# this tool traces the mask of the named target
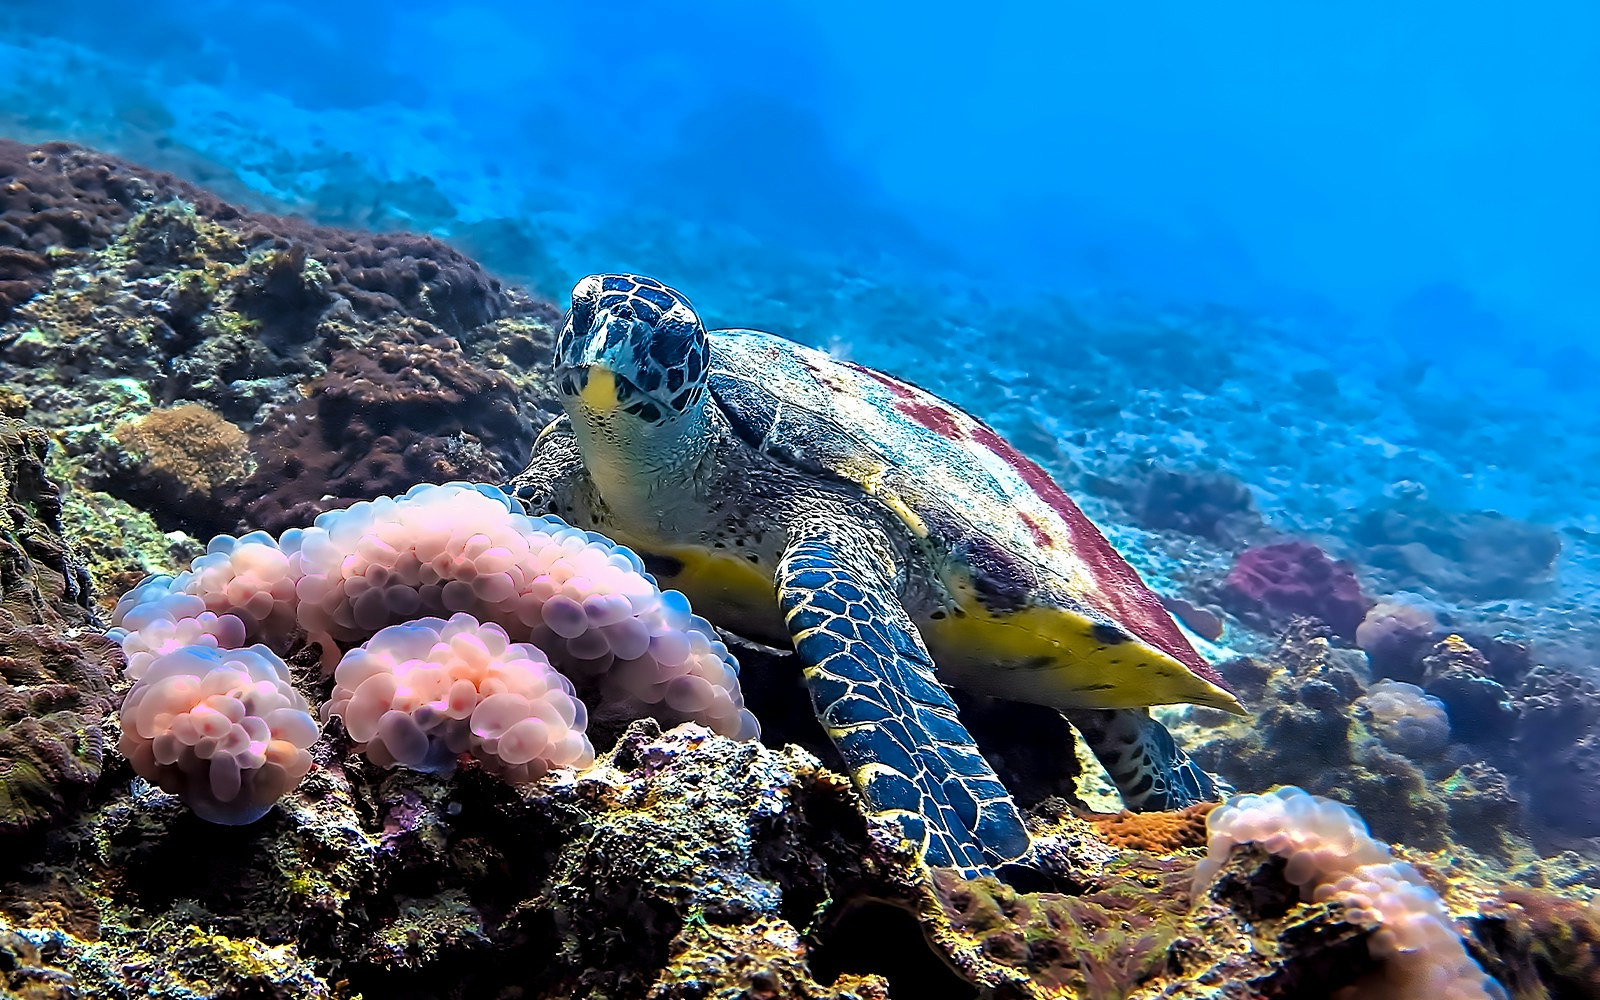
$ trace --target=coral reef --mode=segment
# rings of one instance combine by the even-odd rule
[[[1157,470],[1146,479],[1136,505],[1142,523],[1152,528],[1177,530],[1219,541],[1243,539],[1260,530],[1261,522],[1248,487],[1235,477],[1218,473],[1189,473],[1170,470]]]
[[[1281,627],[1291,615],[1314,617],[1328,625],[1339,638],[1354,642],[1356,631],[1370,607],[1350,566],[1332,560],[1318,547],[1309,543],[1290,541],[1251,548],[1240,553],[1223,583],[1222,594],[1232,610],[1249,621],[1270,629]]]
[[[194,512],[196,506],[215,504],[222,488],[243,477],[247,469],[245,434],[218,414],[201,404],[189,403],[155,409],[115,427],[111,435],[135,458],[137,489],[150,491],[139,499],[145,504],[187,523],[205,519]]]
[[[1450,740],[1450,719],[1443,702],[1413,684],[1384,680],[1371,686],[1355,705],[1367,713],[1372,729],[1388,747],[1413,758],[1427,757],[1443,750]]]
[[[1183,931],[1184,901],[1172,873],[1155,866],[1146,875],[1151,884],[1130,883],[1077,895],[1047,892],[1022,893],[995,881],[963,881],[946,872],[935,873],[934,886],[944,914],[955,934],[973,940],[985,963],[1026,980],[1029,990],[1023,995],[1083,997],[1087,1000],[1118,1000],[1134,989],[1159,978],[1171,963],[1173,948]]]
[[[1517,721],[1517,710],[1505,688],[1489,674],[1490,666],[1487,658],[1459,635],[1451,634],[1439,641],[1421,661],[1424,688],[1447,706],[1458,737],[1471,742],[1495,745],[1501,744],[1510,738]]]
[[[46,476],[46,436],[41,432],[0,416],[0,839],[43,828],[69,815],[99,779],[105,753],[104,719],[112,706],[111,680],[116,649],[91,631],[94,622],[87,576],[62,539],[60,486]]]
[[[450,620],[428,619],[382,628],[368,642],[344,655],[336,669],[334,691],[322,710],[325,719],[338,717],[357,747],[378,765],[449,772],[463,752],[514,783],[526,783],[543,776],[550,767],[585,767],[594,761],[594,751],[585,734],[588,715],[571,682],[551,666],[542,650],[528,643],[512,643],[503,629],[458,612]]]
[[[419,481],[502,480],[525,459],[535,429],[553,414],[548,391],[527,391],[528,373],[471,345],[505,340],[479,331],[510,323],[523,336],[548,343],[551,307],[505,290],[471,261],[430,237],[353,234],[244,211],[174,178],[58,142],[32,147],[0,144],[0,245],[9,249],[0,269],[7,290],[0,325],[0,372],[32,420],[53,430],[86,484],[158,511],[166,526],[204,535],[248,525],[279,531],[334,506],[405,489]],[[185,432],[175,417],[194,419],[201,404],[248,435],[247,446],[204,468],[212,474],[202,483],[193,463],[153,444]],[[107,429],[125,426],[122,444]],[[241,461],[256,472],[233,476]]]
[[[187,646],[154,658],[127,693],[121,711],[122,737],[117,746],[138,774],[180,798],[203,819],[219,824],[244,825],[261,818],[306,775],[312,763],[308,750],[321,733],[305,699],[292,686],[282,663],[263,650]]]
[[[1416,869],[1395,861],[1388,846],[1372,839],[1363,820],[1345,805],[1310,795],[1295,787],[1280,787],[1267,794],[1239,796],[1212,811],[1207,820],[1207,856],[1195,872],[1196,889],[1210,885],[1237,845],[1253,844],[1285,861],[1284,876],[1308,901],[1331,902],[1343,908],[1346,920],[1377,925],[1368,943],[1373,958],[1380,961],[1379,973],[1336,994],[1345,997],[1405,998],[1425,995],[1458,1000],[1508,997],[1503,987],[1487,975],[1468,953],[1442,901]]]
[[[1206,817],[1214,807],[1215,803],[1199,803],[1180,810],[1169,812],[1135,813],[1124,811],[1113,814],[1090,815],[1086,817],[1101,838],[1112,845],[1155,854],[1169,854],[1185,848],[1202,847],[1206,841]]]
[[[1434,615],[1425,609],[1411,604],[1381,600],[1368,610],[1355,632],[1355,644],[1366,653],[1374,676],[1410,683],[1421,682],[1420,653],[1431,640],[1439,625]]]
[[[1451,826],[1452,803],[1480,794],[1473,785],[1451,779],[1460,762],[1445,751],[1412,756],[1413,747],[1401,752],[1387,745],[1380,732],[1391,723],[1356,703],[1368,694],[1364,655],[1332,646],[1320,629],[1303,619],[1284,632],[1276,649],[1257,663],[1262,676],[1252,702],[1262,706],[1256,719],[1236,722],[1227,720],[1199,732],[1191,742],[1194,759],[1241,787],[1258,786],[1263,775],[1300,786],[1315,794],[1337,798],[1357,808],[1381,837],[1434,850],[1450,842],[1481,842],[1485,831],[1470,825]],[[1493,830],[1493,837],[1513,837],[1513,844],[1493,843],[1494,853],[1529,851],[1524,832],[1514,825]]]
[[[463,753],[514,783],[536,780],[551,766],[587,765],[594,753],[584,734],[588,715],[569,681],[551,667],[545,655],[610,700],[701,722],[725,736],[749,740],[760,733],[738,683],[738,664],[705,620],[692,615],[682,593],[659,591],[634,552],[550,516],[532,518],[495,486],[446,483],[325,513],[308,529],[216,537],[187,573],[146,579],[117,602],[110,635],[122,645],[134,685],[123,708],[123,750],[141,775],[176,793],[207,818],[226,823],[252,823],[304,775],[318,731],[282,660],[302,636],[321,647],[325,665],[354,643],[334,666],[335,688],[321,715],[341,718],[350,736],[380,765],[448,772]]]
[[[403,320],[367,342],[335,338],[327,373],[310,381],[301,399],[276,410],[258,429],[254,445],[258,471],[238,490],[239,522],[272,532],[309,522],[320,511],[404,489],[417,482],[499,481],[528,455],[535,429],[519,411],[516,387],[508,376],[475,363],[454,339],[415,321]]]
[[[1513,996],[1600,997],[1600,895],[1585,902],[1534,889],[1513,887],[1502,890],[1485,904],[1474,935],[1478,944],[1503,969],[1502,978],[1509,984]]]
[[[1254,846],[1231,851],[1208,891],[1190,891],[1206,812],[1079,817],[1066,724],[1049,710],[963,700],[963,713],[1027,813],[1039,851],[994,881],[928,871],[903,846],[894,828],[863,817],[848,782],[792,742],[830,753],[789,661],[769,651],[737,647],[768,741],[727,740],[693,724],[662,732],[651,720],[623,730],[636,701],[663,706],[670,723],[703,705],[700,686],[624,664],[637,634],[576,594],[546,634],[493,598],[527,584],[470,535],[437,563],[393,538],[390,502],[359,502],[408,489],[418,480],[499,479],[555,408],[546,373],[554,308],[503,287],[443,244],[422,237],[349,234],[243,212],[181,182],[67,146],[0,146],[0,412],[25,414],[59,443],[58,474],[76,480],[64,503],[44,484],[44,436],[20,430],[18,466],[0,464],[0,483],[25,502],[0,505],[0,671],[31,719],[54,713],[55,744],[0,742],[1,801],[24,815],[0,864],[0,987],[30,996],[795,998],[1329,996],[1394,972],[1395,959],[1373,953],[1405,928],[1439,932],[1449,924],[1408,869],[1371,870],[1332,899],[1304,902],[1286,864]],[[1438,630],[1406,612],[1369,613],[1352,576],[1311,546],[1263,558],[1251,493],[1271,510],[1275,530],[1326,530],[1279,518],[1289,481],[1350,484],[1340,467],[1356,453],[1325,426],[1258,460],[1278,478],[1147,471],[1215,466],[1202,452],[1219,421],[1290,422],[1283,399],[1254,399],[1213,357],[1241,357],[1259,329],[1235,316],[1187,317],[1098,332],[1087,319],[1082,360],[1094,377],[1055,387],[1061,414],[1042,412],[1029,374],[976,369],[940,348],[906,370],[930,378],[978,380],[999,425],[1081,481],[1113,451],[1143,469],[1103,488],[1107,519],[1155,527],[1118,540],[1182,591],[1174,612],[1220,637],[1216,584],[1234,558],[1260,564],[1227,606],[1250,626],[1285,630],[1276,649],[1231,621],[1227,641],[1252,656],[1220,667],[1259,713],[1252,721],[1173,714],[1195,757],[1247,789],[1290,779],[1355,804],[1379,834],[1435,853],[1394,849],[1439,891],[1464,936],[1435,934],[1422,945],[1467,953],[1518,996],[1586,996],[1595,991],[1593,907],[1572,897],[1598,874],[1579,855],[1538,856],[1525,823],[1584,835],[1600,784],[1594,781],[1600,695],[1542,649],[1427,599]],[[138,773],[153,773],[160,733],[138,720],[169,675],[163,658],[240,662],[241,646],[283,642],[264,683],[285,702],[265,711],[308,719],[286,690],[346,696],[327,734],[280,731],[304,777],[256,795],[245,774],[271,743],[251,720],[266,703],[204,688],[186,713],[196,730],[161,741],[161,760],[200,751],[198,715],[238,757],[240,799],[278,801],[257,823],[237,829],[204,823]],[[190,580],[141,587],[134,607],[188,596],[180,615],[154,616],[129,641],[128,754],[107,753],[115,649],[88,630],[94,624],[88,577],[62,540],[63,526],[103,591],[193,558],[192,541],[162,533],[132,503],[177,510],[139,440],[110,430],[202,405],[244,434],[251,477],[217,476],[160,526],[194,532],[238,532],[244,524],[295,534],[228,538],[199,560]],[[529,639],[556,667],[572,670],[573,694],[616,706],[587,729],[600,759],[509,785],[501,751],[519,717],[528,730],[511,740],[514,757],[533,752],[536,697],[474,725],[500,654]],[[1378,717],[1357,710],[1386,672],[1445,701],[1453,723],[1479,707],[1499,724],[1464,723],[1445,746],[1386,745]],[[816,342],[926,307],[867,280],[836,308],[797,281],[783,306]],[[688,651],[726,682],[723,640],[706,625]],[[412,656],[383,626],[420,615],[429,656]],[[538,718],[578,732],[588,713],[572,700]],[[1385,567],[1363,578],[1389,592],[1428,579]],[[1179,400],[1143,388],[1140,372],[1203,390]],[[531,652],[507,662],[556,690]],[[1517,556],[1537,591],[1536,538]],[[1309,612],[1366,654],[1333,647]],[[1305,378],[1338,407],[1338,380]],[[453,776],[389,765],[437,767],[448,753]]]
[[[1495,512],[1448,512],[1419,499],[1405,499],[1388,508],[1369,511],[1353,525],[1350,538],[1363,548],[1363,561],[1389,572],[1397,590],[1425,586],[1444,596],[1482,600],[1520,596],[1551,582],[1561,545],[1559,536],[1547,527],[1528,524]]]

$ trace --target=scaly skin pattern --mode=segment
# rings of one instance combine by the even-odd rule
[[[529,505],[610,535],[639,552],[663,586],[681,589],[719,626],[775,645],[793,642],[805,666],[813,701],[872,811],[894,818],[929,858],[974,872],[1015,857],[1027,846],[1014,808],[959,721],[938,682],[1064,710],[1106,765],[1131,808],[1173,808],[1216,797],[1216,789],[1144,707],[1184,701],[1243,711],[1210,666],[1188,644],[1154,595],[1052,479],[980,421],[914,386],[766,333],[744,330],[704,331],[688,299],[650,278],[605,274],[580,281],[556,347],[556,378],[567,414],[542,434],[530,466],[509,487]]]
[[[891,599],[864,541],[832,523],[810,521],[796,527],[795,540],[781,562],[778,574],[779,599],[819,718],[846,761],[853,766],[852,780],[877,813],[894,818],[930,864],[976,871],[1023,856],[1030,841],[1011,798],[958,719],[955,703],[937,680],[934,663],[903,609]]]

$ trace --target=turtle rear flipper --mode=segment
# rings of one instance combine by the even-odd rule
[[[1013,801],[957,716],[957,708],[937,679],[929,652],[870,554],[870,529],[860,525],[839,526],[810,521],[797,527],[776,575],[780,604],[803,668],[815,711],[843,758],[871,812],[894,818],[930,865],[954,867],[974,875],[1023,856],[1030,841]]]
[[[1167,729],[1145,709],[1068,709],[1061,712],[1074,727],[1114,781],[1129,811],[1155,811],[1185,808],[1196,803],[1220,801],[1222,793],[1218,781],[1179,749]]]

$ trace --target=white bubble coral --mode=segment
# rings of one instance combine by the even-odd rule
[[[1373,730],[1386,745],[1409,756],[1422,757],[1437,753],[1448,745],[1450,734],[1448,714],[1444,703],[1414,684],[1385,680],[1374,683],[1356,705],[1368,713]]]
[[[1207,855],[1195,872],[1196,892],[1210,884],[1237,846],[1250,843],[1286,860],[1285,877],[1300,890],[1303,900],[1341,904],[1350,920],[1371,920],[1379,925],[1369,940],[1370,954],[1383,962],[1381,974],[1335,993],[1337,1000],[1409,1000],[1420,996],[1435,1000],[1503,1000],[1507,993],[1470,958],[1441,899],[1413,867],[1395,860],[1388,845],[1372,838],[1362,818],[1349,807],[1288,785],[1261,795],[1236,796],[1209,814]]]
[[[212,822],[237,826],[257,820],[304,777],[312,764],[308,749],[321,733],[306,701],[289,683],[283,662],[263,647],[223,650],[197,645],[153,657],[122,703],[120,749],[140,775],[183,799],[196,814]]]
[[[341,717],[350,736],[379,765],[448,772],[465,752],[514,783],[541,777],[551,767],[584,767],[593,762],[594,752],[584,733],[588,717],[569,680],[551,667],[543,652],[530,644],[511,642],[504,629],[458,613],[448,621],[432,618],[384,628],[361,647],[347,652],[336,669],[333,695],[322,711],[324,719]]]

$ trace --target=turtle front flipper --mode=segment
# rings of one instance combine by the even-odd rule
[[[500,488],[515,498],[532,514],[557,514],[570,520],[574,517],[573,503],[578,484],[587,479],[583,457],[573,436],[569,418],[563,414],[546,426],[536,440],[528,466]]]
[[[1169,732],[1143,708],[1102,710],[1092,709],[1061,710],[1063,715],[1074,727],[1114,781],[1128,809],[1134,811],[1158,811],[1184,808],[1197,803],[1219,801],[1226,788],[1179,749]]]
[[[938,681],[930,654],[889,584],[885,570],[863,537],[864,526],[852,525],[849,532],[813,521],[797,528],[779,566],[777,585],[782,611],[804,670],[815,711],[843,758],[871,813],[894,818],[930,865],[960,868],[970,874],[985,873],[1028,852],[1029,838],[1013,801],[957,716],[956,705]]]

